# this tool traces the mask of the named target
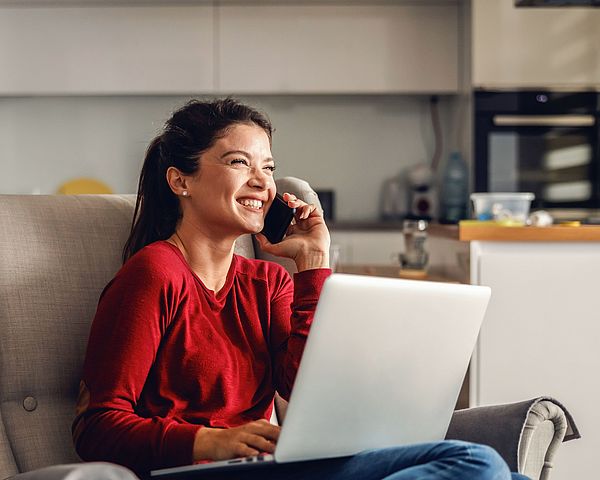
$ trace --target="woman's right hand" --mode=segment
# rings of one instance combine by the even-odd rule
[[[263,453],[273,453],[280,431],[280,427],[272,424],[266,420],[262,419],[237,427],[225,429],[204,427],[198,430],[194,441],[193,452],[194,461],[205,460],[225,460],[238,457],[253,456]]]
[[[286,236],[281,242],[274,244],[270,243],[262,233],[255,235],[260,247],[264,251],[273,255],[293,259],[299,272],[310,269],[319,268],[329,268],[330,235],[322,215],[315,205],[310,205],[299,199],[295,195],[285,192],[282,197],[288,206],[297,209],[294,218],[295,222],[289,226]]]

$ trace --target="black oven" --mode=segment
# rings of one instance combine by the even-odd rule
[[[475,132],[474,190],[478,192],[533,192],[536,197],[531,207],[549,209],[600,209],[600,124],[599,93],[588,91],[577,92],[539,91],[476,91],[474,96]]]

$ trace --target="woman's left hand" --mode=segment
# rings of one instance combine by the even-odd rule
[[[315,205],[305,203],[292,194],[284,193],[283,198],[291,208],[297,208],[294,220],[288,229],[286,237],[280,242],[276,244],[270,243],[262,233],[255,236],[262,250],[273,255],[290,258],[294,260],[299,271],[317,268],[329,268],[329,256],[330,236],[325,221]]]

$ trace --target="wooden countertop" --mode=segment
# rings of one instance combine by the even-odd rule
[[[428,234],[433,237],[464,241],[482,240],[487,241],[540,242],[600,242],[600,225],[582,225],[578,226],[556,225],[546,227],[520,226],[502,226],[496,225],[491,222],[479,222],[467,221],[457,225],[444,225],[436,223],[429,223],[427,230]],[[401,232],[403,225],[399,222],[340,222],[329,225],[332,231],[394,231]]]
[[[523,226],[500,226],[487,223],[478,224],[474,223],[469,223],[465,224],[461,223],[459,230],[459,240],[464,241],[492,241],[525,242],[600,242],[600,225],[582,225],[578,226],[556,225],[545,227]]]

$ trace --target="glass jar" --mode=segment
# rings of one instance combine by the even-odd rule
[[[425,270],[428,264],[429,256],[425,245],[427,237],[427,231],[428,222],[424,220],[404,220],[402,229],[404,244],[404,251],[400,255],[401,266],[403,269],[416,270]]]

